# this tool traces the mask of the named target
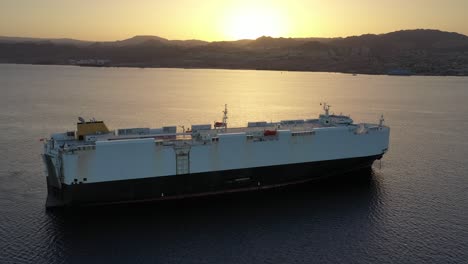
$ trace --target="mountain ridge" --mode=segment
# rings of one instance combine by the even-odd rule
[[[105,66],[203,68],[249,69],[304,71],[325,71],[376,74],[384,74],[396,69],[401,69],[419,75],[468,75],[468,36],[454,32],[448,32],[430,29],[417,29],[396,31],[383,34],[367,34],[342,38],[276,38],[265,36],[252,40],[248,39],[231,41],[170,40],[156,36],[140,35],[123,40],[107,42],[82,42],[72,39],[41,39],[0,37],[0,62],[7,63],[56,64],[81,64],[75,61],[101,59],[106,61]]]
[[[140,44],[148,40],[155,40],[164,43],[172,43],[195,42],[202,44],[228,42],[242,42],[253,41],[266,38],[277,40],[315,41],[324,42],[340,39],[350,39],[366,37],[374,37],[395,35],[418,32],[437,32],[449,34],[462,38],[468,38],[468,36],[455,32],[451,32],[432,29],[409,29],[405,30],[401,30],[379,34],[372,34],[372,33],[342,37],[305,37],[300,38],[288,37],[279,37],[275,38],[270,36],[261,36],[255,39],[224,40],[222,41],[207,41],[195,39],[189,39],[185,40],[175,39],[172,40],[154,35],[136,35],[123,40],[105,41],[101,41],[83,40],[71,38],[45,38],[23,37],[0,36],[0,43],[10,42],[11,43],[36,42],[50,42],[56,44],[73,44],[90,45],[95,43],[106,44],[117,44],[120,46]]]

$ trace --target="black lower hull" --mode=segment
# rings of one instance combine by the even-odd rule
[[[63,185],[59,188],[55,187],[49,177],[47,181],[48,191],[47,207],[54,207],[70,205],[90,205],[137,202],[183,198],[246,191],[261,190],[306,182],[342,174],[352,171],[370,167],[376,159],[380,159],[382,155],[316,162],[283,165],[202,173],[157,177],[141,179],[127,180],[109,182]]]

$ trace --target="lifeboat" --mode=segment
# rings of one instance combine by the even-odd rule
[[[264,136],[275,136],[277,135],[277,131],[275,130],[265,130],[264,132]]]
[[[222,122],[215,122],[214,126],[215,128],[224,127],[226,126],[226,124]]]

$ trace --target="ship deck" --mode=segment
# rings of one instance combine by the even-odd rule
[[[341,127],[345,126],[357,129],[360,126],[370,127],[378,125],[370,124],[353,124],[341,125],[337,124],[325,125],[315,120],[298,124],[285,124],[280,122],[274,123],[268,123],[262,126],[243,127],[221,128],[205,130],[174,133],[162,134],[146,134],[124,135],[117,135],[116,131],[112,131],[108,134],[96,135],[96,139],[91,141],[72,139],[55,140],[62,147],[71,148],[87,146],[95,146],[97,141],[132,140],[153,138],[156,142],[166,146],[186,144],[195,145],[208,143],[215,139],[220,135],[235,134],[244,134],[255,141],[261,140],[259,141],[275,140],[278,138],[276,132],[279,131],[291,131],[291,133],[314,133],[314,129]],[[264,133],[269,130],[273,135],[266,136]]]

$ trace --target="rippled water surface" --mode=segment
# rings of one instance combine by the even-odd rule
[[[257,263],[261,262],[272,263],[468,263],[468,78],[446,77],[401,77],[288,72],[165,69],[89,68],[52,66],[0,65],[0,263]],[[173,202],[46,212],[44,205],[46,195],[45,172],[40,156],[41,146],[39,139],[53,132],[73,129],[78,116],[102,118],[112,128],[210,123],[221,118],[221,111],[226,102],[229,106],[229,121],[231,126],[240,126],[249,121],[312,118],[319,114],[321,101],[328,101],[336,113],[350,114],[355,121],[377,122],[382,112],[391,128],[390,150],[381,163],[376,163],[371,175],[347,175],[342,179],[259,193],[251,193]]]

